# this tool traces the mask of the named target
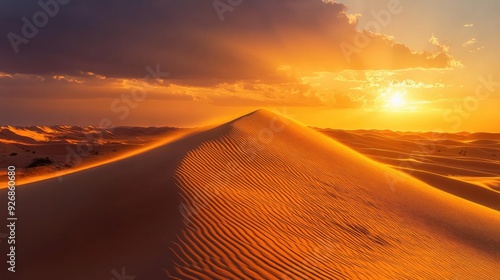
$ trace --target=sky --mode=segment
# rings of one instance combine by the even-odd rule
[[[500,36],[495,32],[500,23],[500,2],[491,0],[477,1],[453,0],[340,0],[336,1],[316,0],[142,0],[49,0],[35,1],[0,1],[0,125],[78,125],[202,126],[234,118],[259,108],[266,108],[289,116],[309,126],[345,129],[387,129],[403,131],[499,131],[500,79],[499,62]]]

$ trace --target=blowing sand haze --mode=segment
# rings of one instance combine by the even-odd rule
[[[423,278],[428,279],[472,279],[480,275],[493,280],[500,272],[500,213],[493,210],[446,193],[365,157],[319,133],[269,111],[260,110],[211,129],[191,135],[129,158],[65,176],[61,184],[56,178],[19,187],[16,198],[24,204],[19,209],[18,243],[24,245],[17,250],[17,261],[23,265],[16,273],[20,279],[99,279],[114,268],[126,267],[126,272],[140,279],[370,279],[376,278],[397,279]],[[392,181],[405,182],[391,186]]]

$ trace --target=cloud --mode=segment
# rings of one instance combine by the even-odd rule
[[[357,29],[357,15],[347,15],[345,5],[330,1],[312,0],[282,0],[278,1],[260,0],[245,1],[224,13],[224,21],[221,21],[211,1],[191,0],[148,0],[144,1],[122,0],[105,1],[89,0],[85,1],[71,1],[65,5],[60,5],[58,13],[48,19],[47,24],[39,27],[36,36],[19,45],[19,54],[15,54],[11,44],[5,36],[0,45],[0,72],[70,77],[87,76],[89,72],[99,77],[140,79],[146,75],[145,66],[161,65],[162,69],[171,73],[170,79],[177,84],[215,85],[226,82],[233,83],[242,80],[256,80],[271,83],[293,82],[293,77],[275,70],[281,65],[288,65],[300,75],[306,73],[352,69],[397,69],[418,67],[429,68],[445,68],[453,65],[454,60],[442,45],[435,53],[415,51],[387,36]],[[35,1],[0,1],[1,34],[14,33],[23,37],[23,16],[32,23],[34,14],[41,9]],[[341,44],[355,46],[355,52],[347,60]],[[361,48],[354,43],[361,38],[370,42]]]
[[[459,61],[455,59],[449,54],[450,48],[448,45],[444,44],[441,43],[437,37],[433,34],[429,40],[430,43],[434,46],[438,48],[439,52],[436,54],[430,55],[431,58],[445,60],[447,65],[454,68],[464,68],[463,64]]]
[[[475,38],[471,38],[471,39],[465,42],[465,44],[464,42],[462,46],[465,47],[471,46],[476,44],[477,43],[477,39]]]
[[[21,100],[35,99],[56,100],[80,100],[84,102],[97,99],[114,99],[129,96],[133,92],[139,92],[147,94],[147,99],[153,101],[193,101],[207,103],[220,106],[244,106],[288,105],[308,107],[325,105],[327,101],[324,94],[319,93],[317,89],[307,82],[296,81],[271,84],[255,82],[249,82],[221,83],[212,87],[174,84],[165,82],[147,81],[142,79],[124,78],[110,78],[97,75],[93,73],[81,73],[81,76],[61,75],[7,74],[0,72],[0,87],[6,90],[0,91],[0,99],[15,98]]]
[[[474,24],[470,23],[472,24],[464,24],[464,26],[465,28],[469,28],[474,27]]]
[[[469,50],[470,53],[474,53],[482,50],[486,48],[484,46],[480,46]]]
[[[365,105],[366,101],[364,97],[365,96],[357,97],[355,96],[351,94],[352,95],[346,94],[341,94],[339,93],[334,96],[335,98],[335,102],[333,106],[335,108],[342,109],[346,109],[361,108]]]
[[[350,25],[351,24],[357,24],[359,20],[360,17],[362,17],[362,14],[358,13],[352,14],[348,14],[346,13],[347,16],[349,20]]]
[[[449,52],[449,46],[445,45],[440,43],[439,39],[433,34],[429,40],[429,41],[433,46],[437,47],[440,51],[445,53]]]
[[[391,81],[390,85],[391,87],[400,88],[406,88],[421,89],[426,88],[424,89],[435,88],[443,88],[447,87],[443,83],[439,82],[432,83],[418,82],[415,81],[410,79],[408,79],[401,81],[395,80]]]
[[[478,41],[476,38],[472,38],[461,45],[464,46],[462,47],[470,49],[467,51],[470,53],[474,53],[482,50],[486,47],[482,46],[477,46]]]
[[[68,83],[84,84],[83,83],[85,82],[81,80],[80,79],[67,76],[61,75],[55,75],[51,78],[58,81],[64,81]]]

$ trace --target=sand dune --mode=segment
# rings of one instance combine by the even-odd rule
[[[478,203],[496,210],[500,210],[500,144],[500,134],[484,133],[465,133],[443,134],[378,131],[354,131],[318,130],[371,158],[405,172],[435,187],[468,200]]]
[[[75,143],[91,141],[95,143],[120,142],[125,140],[128,142],[139,142],[143,139],[164,134],[175,129],[168,127],[123,127],[103,128],[91,126],[82,127],[76,126],[30,126],[24,127],[4,126],[0,126],[0,142],[13,142],[19,144],[67,143]]]
[[[23,186],[18,189],[18,200],[23,202],[19,210],[18,244],[19,279],[113,279],[111,271],[126,268],[127,273],[139,279],[497,279],[500,274],[500,213],[429,186],[407,175],[376,162],[317,132],[272,113],[260,110],[212,129],[183,137],[133,157],[66,176],[64,181],[48,180]],[[3,206],[5,194],[3,189],[0,193]]]
[[[112,160],[154,144],[170,136],[188,130],[166,127],[159,128],[153,127],[118,127],[107,129],[89,126],[85,127],[71,126],[34,126],[22,127],[0,126],[0,168],[0,185],[4,185],[7,181],[6,166],[13,165],[18,168],[18,183],[32,181],[49,176],[57,176],[61,174]]]

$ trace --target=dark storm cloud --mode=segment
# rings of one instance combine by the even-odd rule
[[[203,81],[214,82],[258,79],[269,81],[284,79],[276,74],[276,68],[281,65],[288,65],[303,72],[332,71],[347,69],[393,69],[409,67],[447,67],[451,59],[446,53],[435,55],[413,52],[406,46],[389,41],[381,35],[366,33],[371,39],[371,44],[347,60],[339,45],[352,42],[360,33],[346,15],[344,5],[316,0],[247,0],[224,13],[224,21],[220,20],[212,1],[190,0],[53,0],[29,1],[25,0],[9,1],[0,1],[0,33],[3,37],[0,43],[0,72],[46,75],[58,74],[79,75],[83,72],[93,72],[107,77],[142,78],[147,74],[145,67],[149,65],[161,65],[161,69],[171,73],[170,79],[187,83]],[[33,37],[23,39],[23,24],[36,20],[41,26]],[[58,5],[58,12],[52,4],[52,16],[48,16],[46,22],[39,12],[43,10],[39,3],[50,3]],[[223,0],[217,3],[231,3],[240,2]],[[13,48],[12,41],[18,45]]]

